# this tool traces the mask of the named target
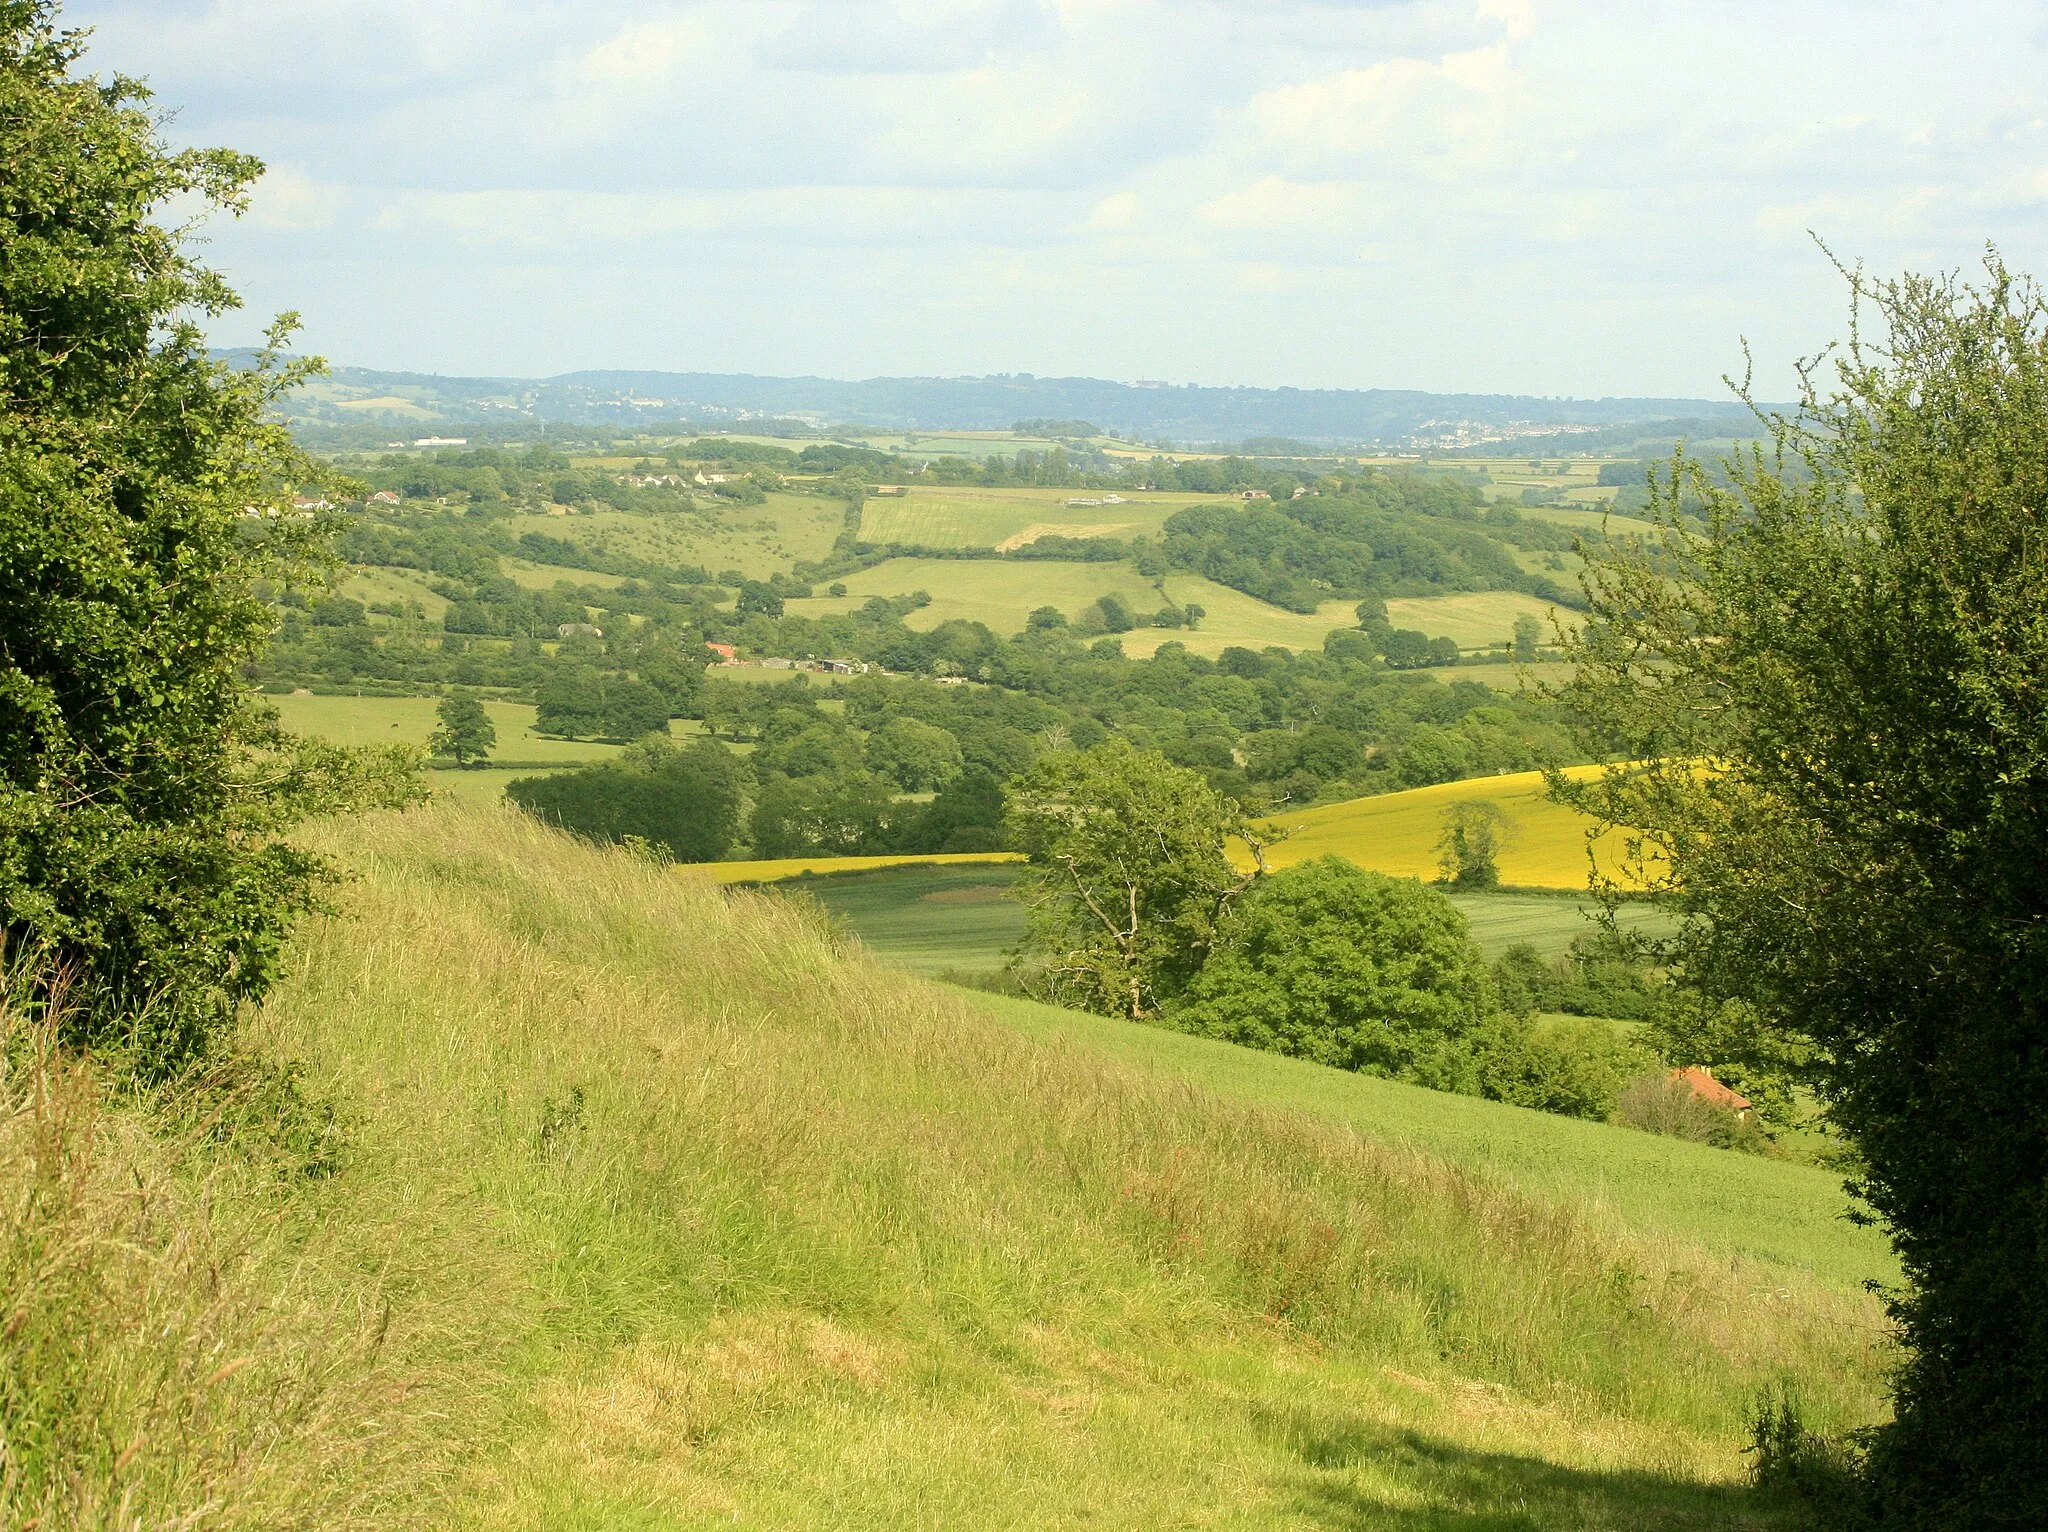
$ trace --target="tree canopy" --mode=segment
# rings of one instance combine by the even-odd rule
[[[1211,950],[1220,917],[1255,875],[1234,869],[1225,850],[1234,837],[1259,854],[1264,844],[1238,808],[1211,788],[1201,775],[1113,736],[1088,751],[1060,751],[1043,756],[1012,788],[1008,825],[1012,843],[1030,854],[1033,863],[1021,886],[1030,907],[1027,945],[1045,973],[1048,992],[1085,1007],[1143,1020],[1177,994]]]
[[[743,770],[728,750],[713,740],[699,740],[684,748],[654,737],[628,749],[618,759],[551,776],[516,779],[506,787],[507,799],[550,823],[590,839],[609,842],[641,841],[680,862],[714,861],[731,847],[740,828]]]
[[[1875,1435],[1868,1463],[1871,1512],[1882,1524],[1918,1528],[2048,1524],[2048,1109],[2048,408],[2048,303],[1992,257],[1986,281],[1853,279],[1858,324],[1831,372],[1811,368],[1798,415],[1767,417],[1771,440],[1716,476],[1681,458],[1651,486],[1663,536],[1590,565],[1591,620],[1570,647],[1578,675],[1565,689],[1592,747],[1625,765],[1561,794],[1641,840],[1641,872],[1686,919],[1666,957],[1696,999],[1667,1033],[1680,1061],[1712,1065],[1733,1080],[1785,1078],[1811,1087],[1863,1160],[1858,1190],[1892,1232],[1908,1281],[1888,1299],[1905,1348],[1892,1422]]]
[[[45,0],[0,0],[0,414],[0,922],[9,962],[65,978],[82,1041],[126,1043],[145,1071],[170,1071],[203,1049],[242,999],[263,992],[290,921],[312,904],[322,868],[280,834],[303,813],[373,789],[342,753],[289,739],[252,701],[236,669],[263,649],[275,621],[258,582],[316,581],[329,527],[297,509],[292,492],[322,485],[324,476],[265,415],[268,403],[306,371],[275,363],[286,321],[255,369],[237,371],[209,357],[195,317],[223,314],[238,301],[221,278],[196,262],[160,217],[173,202],[237,213],[261,165],[229,150],[168,150],[139,83],[74,78],[82,38],[58,31]]]
[[[1440,893],[1416,881],[1365,871],[1338,857],[1323,857],[1259,879],[1223,919],[1213,954],[1192,981],[1173,1023],[1194,1032],[1339,1067],[1471,1094],[1479,1090],[1477,1039],[1493,1007],[1484,964],[1461,913]]]

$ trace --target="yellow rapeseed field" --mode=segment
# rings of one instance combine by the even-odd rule
[[[1391,875],[1434,879],[1438,874],[1436,846],[1447,809],[1459,802],[1491,801],[1510,817],[1510,839],[1498,859],[1502,882],[1516,887],[1586,888],[1590,874],[1586,838],[1590,822],[1572,810],[1548,801],[1540,771],[1471,779],[1337,803],[1277,817],[1275,823],[1293,832],[1268,853],[1269,866],[1282,867],[1334,853],[1365,868]],[[1603,871],[1616,872],[1621,851],[1618,835],[1610,834],[1601,845]],[[1597,775],[1601,767],[1571,767],[1566,774],[1580,781]]]
[[[860,856],[819,856],[693,864],[687,864],[678,870],[695,874],[704,874],[722,883],[754,883],[782,880],[806,873],[823,874],[873,870],[906,865],[1015,862],[1026,860],[1021,853],[1005,852]]]

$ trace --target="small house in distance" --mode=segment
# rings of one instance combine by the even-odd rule
[[[1241,496],[1245,501],[1264,500],[1271,500],[1270,492],[1259,489],[1246,489],[1241,492]]]
[[[1738,1117],[1746,1117],[1754,1105],[1751,1101],[1715,1079],[1705,1069],[1695,1066],[1671,1071],[1672,1081],[1686,1084],[1697,1098],[1715,1108],[1733,1113]]]
[[[725,665],[734,665],[738,664],[736,646],[730,644],[707,642],[704,646],[718,656],[718,662]]]
[[[368,496],[365,502],[366,507],[374,509],[397,507],[402,503],[402,497],[396,492],[389,490],[379,490]]]
[[[586,635],[594,637],[602,637],[602,630],[598,626],[585,622],[568,622],[557,626],[557,638],[565,639],[579,635]]]

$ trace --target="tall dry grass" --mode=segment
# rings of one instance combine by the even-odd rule
[[[1867,1303],[1672,1244],[1649,1242],[1323,1122],[1229,1105],[1181,1083],[1015,1035],[956,998],[844,950],[812,911],[573,843],[512,812],[446,805],[330,827],[323,840],[356,871],[338,912],[308,926],[248,1042],[348,1107],[348,1147],[333,1175],[295,1182],[131,1118],[95,1117],[79,1198],[8,1226],[113,1230],[87,1287],[107,1317],[75,1354],[120,1356],[138,1383],[62,1417],[84,1497],[168,1516],[216,1499],[246,1524],[414,1520],[449,1527],[1248,1525],[1419,1527],[1438,1515],[1520,1517],[1526,1526],[1760,1525],[1771,1510],[1737,1491],[1745,1414],[1764,1387],[1794,1385],[1813,1424],[1855,1423],[1877,1409],[1878,1331]],[[48,1091],[90,1101],[91,1085],[44,1055]],[[157,1189],[152,1222],[126,1196],[134,1176]],[[56,1277],[8,1277],[9,1289],[57,1295]],[[35,1109],[23,1105],[5,1130],[36,1143]],[[168,1418],[212,1423],[151,1446]]]
[[[431,1479],[446,1444],[419,1413],[443,1371],[394,1344],[393,1262],[376,1259],[377,1240],[402,1231],[353,1226],[343,1182],[330,1176],[342,1146],[287,1078],[249,1058],[222,1059],[168,1091],[135,1094],[125,1072],[59,1051],[54,1021],[0,1001],[0,1526],[43,1529],[364,1528],[403,1525],[420,1509],[407,1480]]]

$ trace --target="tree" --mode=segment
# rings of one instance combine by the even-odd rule
[[[868,768],[889,778],[906,792],[934,791],[959,773],[964,763],[959,741],[947,730],[912,718],[899,716],[888,721],[870,735],[864,752]]]
[[[1232,838],[1242,841],[1261,868],[1265,843],[1236,806],[1213,790],[1202,776],[1114,736],[1092,749],[1045,755],[1011,788],[1008,835],[1032,860],[1018,887],[1028,906],[1026,951],[1043,966],[1047,991],[1062,1000],[1134,1020],[1150,1018],[1185,986],[1209,952],[1221,916],[1258,873],[1233,868],[1225,849]]]
[[[1514,823],[1506,813],[1490,800],[1464,801],[1449,806],[1442,815],[1440,834],[1435,847],[1442,884],[1464,891],[1499,888],[1501,882],[1497,860],[1499,853],[1513,843]]]
[[[938,791],[931,803],[906,825],[900,835],[898,849],[914,853],[970,853],[1008,849],[1004,827],[1005,797],[998,779],[985,766],[969,765]]]
[[[1416,630],[1386,629],[1377,632],[1387,664],[1390,668],[1403,669],[1422,668],[1439,662],[1429,636]]]
[[[1533,662],[1537,657],[1543,634],[1541,622],[1532,614],[1524,613],[1517,616],[1514,621],[1512,646],[1514,658],[1521,662]]]
[[[714,861],[726,853],[737,838],[742,802],[743,769],[729,751],[715,740],[701,739],[684,748],[656,739],[632,746],[616,760],[550,776],[518,778],[506,786],[506,798],[537,817],[579,836],[611,843],[637,838],[682,862]]]
[[[780,618],[784,613],[784,600],[771,586],[763,582],[749,580],[742,583],[736,599],[736,612],[740,615],[757,614],[772,618]]]
[[[670,717],[701,717],[705,663],[699,654],[686,657],[668,646],[644,651],[634,663],[638,677],[654,688],[666,703]]]
[[[829,776],[769,777],[761,783],[752,823],[752,838],[756,854],[769,858],[816,853],[831,855],[864,855],[886,851],[891,826],[904,811],[897,805],[892,784],[870,772],[855,770]]]
[[[1597,781],[1553,790],[1637,839],[1636,869],[1684,919],[1667,961],[1714,1022],[1688,1029],[1717,1055],[1679,1058],[1729,1075],[1782,1070],[1811,1087],[1865,1166],[1856,1188],[1890,1230],[1906,1279],[1887,1299],[1903,1349],[1890,1422],[1875,1432],[1864,1467],[1871,1520],[1916,1529],[2048,1524],[2048,1109],[2048,562],[2041,553],[2048,488],[2048,303],[1992,255],[1982,287],[1951,279],[1851,280],[1857,323],[1829,379],[1807,368],[1798,417],[1763,416],[1769,442],[1733,461],[1722,481],[1681,457],[1650,486],[1660,537],[1595,558],[1585,574],[1590,620],[1568,647],[1578,672],[1562,693],[1611,767]]]
[[[1119,596],[1112,593],[1101,596],[1095,604],[1102,630],[1109,633],[1122,633],[1130,631],[1136,626],[1136,620],[1128,606]]]
[[[497,743],[495,729],[482,704],[473,693],[459,688],[442,699],[437,709],[438,729],[430,736],[428,748],[434,755],[453,758],[460,767],[482,760]]]
[[[270,409],[314,367],[277,361],[291,321],[280,319],[253,371],[210,359],[197,319],[231,310],[236,296],[155,218],[173,206],[188,225],[200,209],[240,212],[261,164],[229,150],[167,150],[139,82],[73,79],[83,37],[58,32],[47,0],[0,3],[0,418],[0,935],[9,962],[68,984],[67,1036],[82,1045],[121,1044],[144,1075],[168,1075],[201,1053],[272,980],[280,944],[327,874],[283,833],[303,815],[410,789],[397,756],[372,764],[286,736],[247,692],[236,669],[262,651],[275,621],[258,585],[320,584],[330,523],[296,512],[293,489],[342,488],[296,448]]]
[[[1260,879],[1222,920],[1214,951],[1187,988],[1186,1003],[1171,1012],[1172,1024],[1194,1032],[1342,1068],[1475,1094],[1479,1081],[1476,1041],[1491,1009],[1485,961],[1471,940],[1464,916],[1443,895],[1418,882],[1365,871],[1338,857],[1324,857]]]
[[[586,737],[624,741],[667,732],[670,702],[649,682],[613,674],[602,674],[592,665],[572,665],[559,668],[540,689],[535,727],[537,732],[571,738]]]

